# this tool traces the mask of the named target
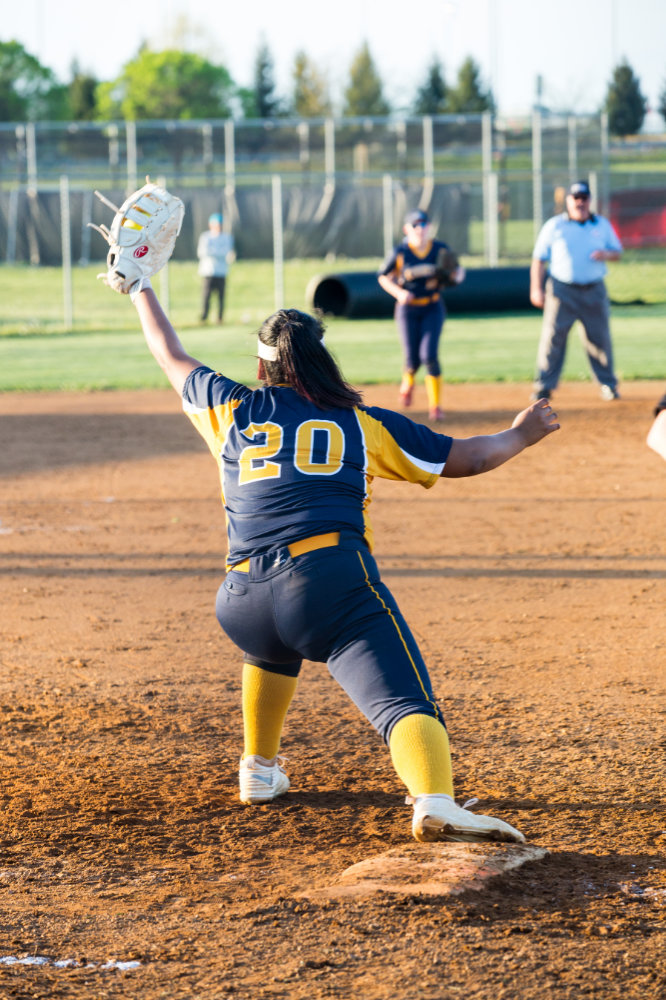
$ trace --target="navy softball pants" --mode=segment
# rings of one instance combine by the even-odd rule
[[[216,604],[217,619],[228,637],[244,651],[245,661],[270,671],[297,677],[303,658],[326,663],[330,672],[387,743],[393,726],[403,717],[413,713],[430,715],[445,722],[435,701],[427,670],[417,645],[391,593],[381,581],[375,561],[362,540],[341,534],[340,545],[292,557],[286,547],[250,559],[249,573],[231,569],[219,589]]]
[[[438,354],[439,342],[446,314],[441,298],[436,301],[423,306],[401,305],[396,303],[395,318],[403,349],[405,369],[415,373],[423,363],[429,375],[439,376],[441,371]]]

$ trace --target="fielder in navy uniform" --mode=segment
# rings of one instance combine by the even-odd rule
[[[607,272],[606,262],[619,260],[623,248],[610,222],[605,218],[590,211],[591,191],[586,181],[579,181],[571,185],[566,200],[566,211],[548,220],[542,228],[536,240],[530,272],[530,300],[535,307],[543,310],[543,323],[537,358],[537,371],[534,383],[533,399],[550,397],[558,385],[564,363],[569,332],[574,322],[579,319],[583,328],[583,343],[594,375],[600,384],[602,398],[608,400],[619,399],[618,380],[614,370],[610,326],[610,306],[604,279]],[[547,267],[550,273],[546,282]]]
[[[242,701],[245,743],[239,771],[240,800],[248,804],[268,802],[288,791],[290,784],[278,754],[284,720],[296,688],[303,658],[323,663],[388,744],[394,766],[414,802],[412,830],[417,840],[525,840],[521,833],[502,820],[471,813],[455,804],[447,730],[420,651],[394,599],[382,582],[372,552],[372,534],[367,517],[374,476],[434,487],[440,478],[469,476],[495,468],[559,428],[557,417],[545,399],[518,414],[510,428],[497,434],[455,440],[392,411],[363,405],[360,394],[345,382],[323,339],[321,322],[295,309],[279,310],[261,325],[257,343],[259,388],[253,390],[224,376],[187,354],[148,283],[133,296],[147,344],[182,400],[185,412],[206,441],[219,468],[228,537],[227,573],[217,595],[216,613],[223,630],[243,652]]]
[[[444,418],[440,407],[441,387],[441,369],[438,352],[440,338],[446,315],[441,289],[445,283],[459,284],[465,277],[464,269],[458,265],[451,274],[443,275],[439,266],[443,251],[451,251],[446,243],[432,238],[429,220],[425,212],[418,210],[406,215],[403,230],[405,238],[391,253],[383,264],[378,276],[379,285],[396,299],[395,318],[402,344],[404,360],[402,380],[399,393],[402,406],[407,407],[412,403],[415,375],[422,363],[426,367],[425,383],[428,400],[430,421],[437,422]]]

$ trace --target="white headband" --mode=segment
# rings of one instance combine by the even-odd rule
[[[270,361],[276,361],[278,357],[278,352],[276,346],[267,345],[258,338],[258,346],[257,353],[259,358]],[[324,347],[325,345],[323,335],[320,342]]]
[[[277,348],[274,346],[267,345],[258,338],[258,357],[270,361],[276,361],[278,356]]]

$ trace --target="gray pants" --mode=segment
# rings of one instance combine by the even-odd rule
[[[537,372],[534,383],[535,393],[551,392],[557,387],[564,364],[569,331],[575,321],[579,320],[582,326],[581,337],[592,371],[598,382],[615,389],[618,381],[614,372],[612,346],[609,327],[610,307],[604,281],[583,286],[566,284],[549,277],[546,283],[542,331],[537,354]]]

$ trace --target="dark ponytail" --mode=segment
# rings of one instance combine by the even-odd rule
[[[322,409],[345,408],[350,409],[362,403],[362,395],[345,381],[336,362],[323,344],[324,326],[319,319],[295,309],[281,309],[266,319],[260,328],[258,336],[261,342],[277,349],[277,359],[273,361],[262,359],[269,384],[287,384],[300,395]]]

